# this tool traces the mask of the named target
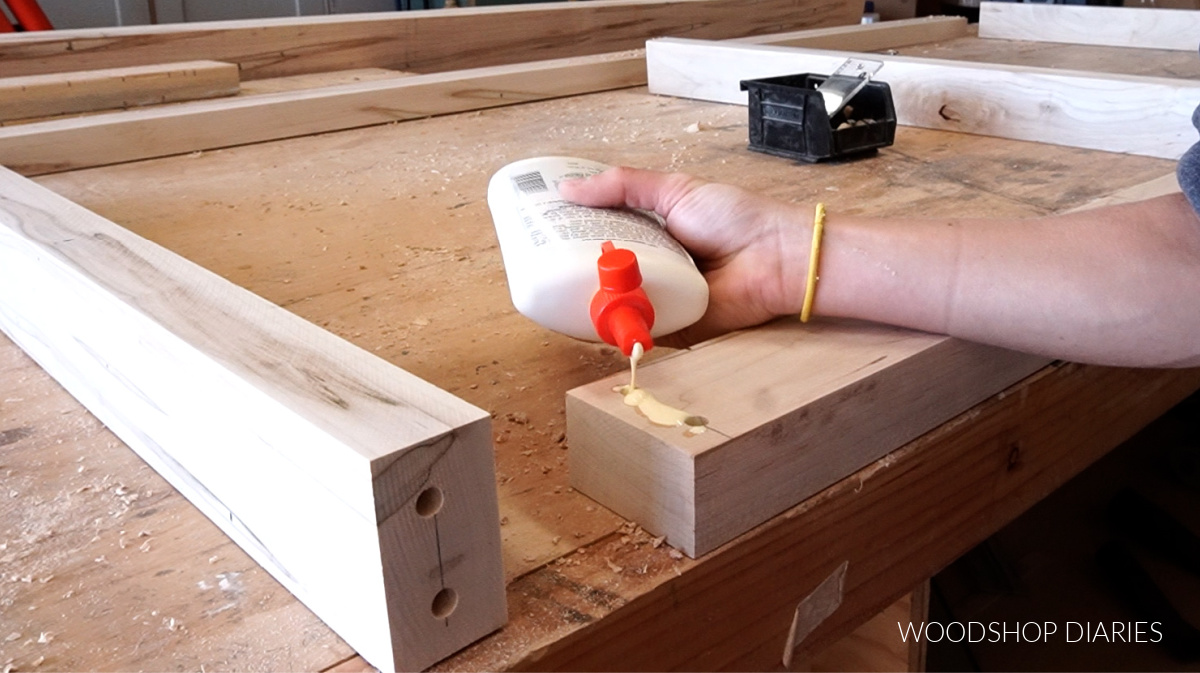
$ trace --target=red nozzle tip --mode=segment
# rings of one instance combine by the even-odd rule
[[[615,344],[627,356],[631,356],[635,343],[641,343],[644,351],[649,351],[653,346],[653,340],[650,334],[648,325],[641,311],[630,306],[619,306],[609,313],[607,322]]]
[[[601,245],[602,253],[597,261],[600,289],[593,298],[590,306],[592,321],[599,337],[605,342],[619,347],[626,356],[631,355],[635,343],[642,343],[643,349],[649,351],[654,345],[649,331],[654,322],[654,310],[641,286],[642,278],[635,253],[631,250],[616,248],[610,240]]]

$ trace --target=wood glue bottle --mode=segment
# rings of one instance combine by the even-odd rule
[[[497,233],[513,304],[520,313],[548,328],[579,339],[607,342],[631,356],[634,343],[641,342],[644,350],[651,350],[653,337],[673,333],[697,321],[705,312],[708,300],[708,285],[683,247],[669,235],[661,218],[654,214],[630,209],[591,208],[568,202],[559,195],[558,184],[564,180],[588,177],[609,167],[589,160],[567,157],[541,157],[517,161],[499,170],[489,182],[488,201]]]

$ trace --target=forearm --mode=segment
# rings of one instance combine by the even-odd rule
[[[1183,197],[1176,195],[1140,203],[1041,219],[889,220],[828,216],[815,307],[817,315],[852,317],[904,326],[1071,360],[1139,366],[1200,365],[1200,223]]]

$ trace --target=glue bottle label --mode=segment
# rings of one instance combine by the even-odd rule
[[[533,246],[542,246],[554,241],[603,241],[613,239],[644,244],[671,250],[682,256],[688,256],[682,246],[665,232],[663,222],[656,214],[637,210],[597,209],[576,205],[559,197],[557,185],[564,180],[588,177],[603,170],[603,165],[576,159],[563,159],[559,161],[547,161],[527,171],[515,173],[509,177],[516,209]]]

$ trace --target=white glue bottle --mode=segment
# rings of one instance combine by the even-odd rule
[[[548,328],[579,339],[604,342],[617,346],[627,357],[637,342],[646,350],[653,346],[653,337],[673,333],[697,321],[707,309],[708,285],[687,252],[667,231],[658,215],[630,209],[589,208],[567,201],[559,195],[558,184],[564,180],[588,177],[609,167],[590,160],[567,157],[541,157],[517,161],[499,170],[489,182],[488,201],[497,233],[513,304],[520,313]]]

